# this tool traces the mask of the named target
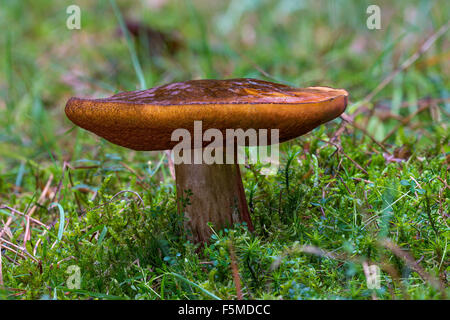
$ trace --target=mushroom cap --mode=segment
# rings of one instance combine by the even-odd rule
[[[212,128],[219,129],[222,133],[225,145],[226,129],[279,129],[279,143],[298,137],[310,131],[316,127],[337,117],[345,110],[349,94],[344,90],[325,87],[294,88],[289,86],[255,79],[243,79],[213,80],[209,79],[173,83],[145,90],[119,93],[108,98],[98,99],[86,99],[73,97],[67,102],[65,110],[67,117],[75,124],[98,135],[115,144],[135,150],[168,150],[180,142],[171,140],[172,131],[181,128],[189,130],[192,139],[194,131],[194,121],[202,121],[202,131]]]

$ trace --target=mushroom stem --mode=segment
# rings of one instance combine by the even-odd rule
[[[207,242],[212,232],[211,228],[206,223],[211,222],[215,230],[219,230],[230,226],[235,223],[239,223],[246,222],[248,229],[253,232],[253,227],[250,216],[238,164],[177,164],[175,167],[178,212],[185,214],[185,227],[188,231],[190,240],[197,242]]]

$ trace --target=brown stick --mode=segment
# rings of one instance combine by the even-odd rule
[[[23,213],[15,209],[5,205],[0,205],[0,209],[4,209],[8,210],[13,213],[16,214],[18,214],[25,217],[27,216]],[[49,226],[46,225],[40,221],[34,218],[30,217],[30,221],[39,225],[47,229],[49,229]]]
[[[391,136],[399,130],[401,126],[405,126],[417,115],[430,107],[430,104],[427,104],[422,106],[414,112],[401,120],[401,123],[399,124],[390,131],[384,138],[381,143],[385,143]]]
[[[338,152],[340,153],[350,160],[356,167],[367,175],[369,175],[367,171],[360,165],[354,160],[344,152],[342,146],[337,144],[330,141],[327,141],[320,139],[319,140],[328,144],[332,145],[337,148]]]
[[[383,144],[378,141],[368,133],[366,129],[365,129],[359,125],[353,120],[354,118],[355,117],[351,117],[345,114],[342,114],[341,117],[343,120],[347,122],[355,128],[359,130],[364,134],[367,136],[384,151],[389,154],[391,154],[389,152]]]
[[[0,239],[2,238],[4,233],[9,226],[9,225],[12,221],[13,220],[11,216],[10,216],[7,221],[4,225],[4,226],[0,233]],[[0,246],[0,286],[3,286],[3,281],[2,264],[2,251]]]
[[[172,159],[170,150],[166,150],[165,153],[168,159],[168,164],[171,175],[174,180],[176,179],[175,175],[175,171],[174,164]]]
[[[403,249],[399,247],[394,243],[388,239],[384,239],[378,243],[385,248],[390,250],[398,257],[405,261],[409,268],[410,268],[419,274],[420,277],[427,282],[436,289],[439,290],[444,298],[446,297],[446,293],[443,284],[437,279],[429,273],[425,271],[425,269],[421,266],[419,264],[408,252]]]
[[[42,203],[45,198],[47,194],[53,179],[53,174],[50,174],[50,176],[37,202],[26,215],[26,227],[24,237],[24,241],[23,246],[26,247],[26,244],[31,238],[30,220],[31,216],[35,211],[37,209],[37,205]]]
[[[388,84],[394,79],[397,74],[405,70],[409,67],[424,53],[431,47],[433,43],[448,31],[450,27],[450,22],[448,22],[442,26],[423,43],[415,53],[406,60],[396,69],[390,74],[371,92],[362,100],[366,103],[372,100],[373,97],[377,94]]]
[[[233,279],[234,285],[235,283],[237,298],[239,300],[243,300],[242,288],[241,281],[238,268],[236,255],[233,246],[231,239],[228,243],[228,247],[230,255],[231,263],[231,268]]]

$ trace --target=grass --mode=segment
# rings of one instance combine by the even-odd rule
[[[408,67],[399,71],[374,97],[369,94],[405,62],[432,34],[449,21],[447,1],[376,2],[381,7],[382,30],[366,29],[366,8],[375,1],[229,1],[166,1],[160,8],[152,1],[135,3],[107,1],[80,1],[82,30],[66,29],[66,8],[73,2],[41,0],[31,2],[3,1],[0,7],[0,25],[4,31],[0,37],[0,229],[2,241],[0,299],[235,299],[241,293],[244,299],[447,299],[450,293],[448,288],[450,231],[448,221],[450,199],[449,60],[448,32],[439,38]],[[120,91],[190,79],[252,77],[299,86],[323,85],[344,88],[350,92],[350,103],[345,116],[281,146],[281,168],[275,176],[262,176],[259,166],[242,167],[243,180],[256,231],[250,234],[244,225],[214,232],[209,244],[201,247],[187,241],[182,218],[176,213],[175,188],[165,153],[135,152],[118,147],[72,125],[63,114],[65,103],[71,96],[105,97]],[[145,36],[123,38],[119,35],[121,16],[138,20],[166,32],[176,31],[183,44],[175,52],[149,53]],[[381,288],[368,289],[365,270],[372,263],[381,268]],[[72,288],[74,274],[68,271],[70,266],[78,267],[82,278],[79,288]],[[243,288],[238,292],[231,264],[235,262]]]

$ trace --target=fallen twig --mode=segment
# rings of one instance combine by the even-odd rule
[[[0,208],[1,209],[5,209],[10,211],[13,213],[18,214],[22,216],[26,217],[26,214],[23,213],[15,209],[5,205],[1,205]],[[49,229],[49,227],[40,221],[34,218],[30,217],[29,216],[30,221],[35,223],[39,225],[45,227],[43,228]]]
[[[173,180],[176,180],[175,175],[175,170],[173,161],[171,156],[171,152],[168,150],[166,150],[165,153],[168,159],[168,163],[170,172]]]
[[[338,145],[337,144],[330,141],[326,141],[321,139],[318,139],[321,141],[332,145],[337,148],[338,152],[340,153],[350,160],[356,167],[367,175],[369,175],[367,171],[360,165],[354,160],[344,152],[342,146]]]
[[[399,128],[406,125],[416,116],[420,113],[424,111],[430,107],[430,104],[425,104],[427,105],[422,106],[414,112],[410,114],[406,117],[402,119],[400,124],[399,124],[395,127],[386,135],[382,141],[382,143],[383,143],[389,139],[394,133],[398,132]]]
[[[376,144],[385,152],[389,154],[391,154],[390,153],[383,144],[378,141],[368,133],[366,129],[360,126],[355,122],[353,121],[354,117],[351,117],[345,114],[342,114],[340,117],[345,121],[347,122],[355,128],[359,130],[365,134],[367,136]]]
[[[15,249],[20,251],[24,253],[36,262],[38,261],[34,256],[29,253],[28,252],[25,247],[21,247],[14,244],[2,238],[0,238],[0,242],[6,243],[4,244],[0,244],[1,247],[5,248],[5,249],[13,252],[16,254],[17,254],[23,258],[26,258],[18,252],[14,251],[11,247],[15,248]]]
[[[237,263],[237,259],[234,250],[231,240],[230,242],[229,240],[228,247],[230,254],[231,264],[231,268],[233,279],[236,289],[237,299],[242,301],[243,297],[242,291],[241,280],[239,274]]]
[[[0,232],[0,240],[3,236],[3,235],[7,229],[9,225],[12,221],[12,217],[10,216],[7,221],[4,225],[3,229]],[[0,246],[0,286],[3,286],[3,281],[2,264],[2,251]]]

